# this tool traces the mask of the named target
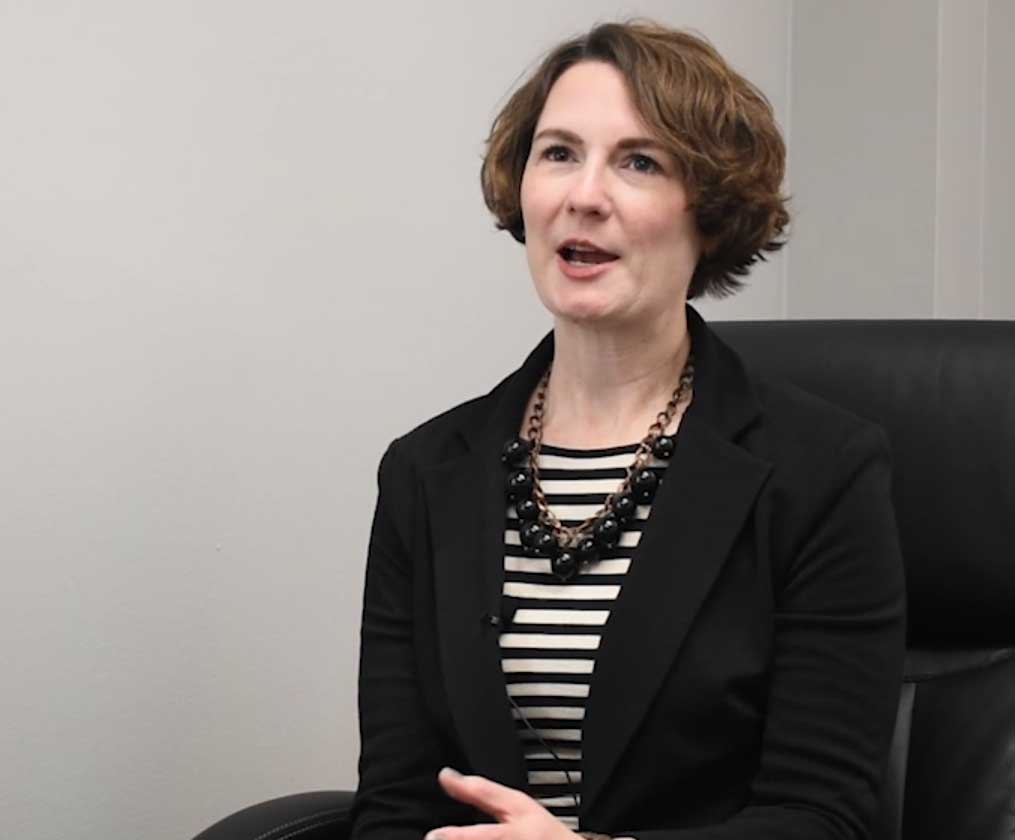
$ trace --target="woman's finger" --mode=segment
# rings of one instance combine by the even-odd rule
[[[438,779],[447,794],[457,800],[473,806],[502,822],[509,816],[525,809],[529,804],[538,807],[537,803],[524,793],[492,781],[481,776],[465,776],[449,767],[444,767],[438,775]]]
[[[500,840],[503,836],[503,826],[496,824],[479,824],[471,826],[454,827],[450,826],[434,829],[425,836],[424,840]]]

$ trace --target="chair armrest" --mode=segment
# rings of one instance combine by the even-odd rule
[[[345,840],[349,830],[349,816],[354,794],[349,791],[315,791],[284,796],[247,807],[221,820],[198,834],[193,840]]]

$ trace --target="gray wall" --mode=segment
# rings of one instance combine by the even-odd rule
[[[1015,286],[1011,264],[1006,261],[1007,251],[1015,238],[1015,94],[1015,53],[1012,49],[1012,38],[1015,31],[1015,2],[1011,0],[978,0],[987,3],[988,8],[978,65],[982,67],[984,107],[981,111],[982,166],[982,212],[979,220],[982,242],[981,316],[1015,318]]]
[[[1013,26],[1010,2],[869,4],[734,1],[379,4],[158,3],[35,1],[0,4],[0,426],[0,674],[0,809],[7,835],[32,838],[185,837],[233,809],[280,793],[355,784],[355,667],[362,571],[378,459],[389,439],[454,403],[485,391],[516,364],[550,325],[531,290],[522,249],[492,229],[478,191],[479,154],[491,118],[521,71],[552,43],[599,20],[637,13],[700,30],[768,93],[789,136],[797,223],[793,246],[758,269],[742,296],[702,307],[708,317],[1015,315],[1015,295],[1002,272],[1000,245],[1012,234],[1012,58],[1000,40]],[[974,122],[952,136],[958,113]]]
[[[1015,232],[1015,59],[1009,45],[1015,26],[1015,4],[1010,0],[856,0],[847,4],[798,1],[792,7],[790,111],[791,189],[797,199],[793,243],[787,257],[786,317],[872,317],[1015,318],[1015,286],[1000,253]]]

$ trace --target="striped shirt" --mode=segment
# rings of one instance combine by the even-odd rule
[[[525,758],[530,794],[572,830],[577,830],[582,770],[582,726],[600,642],[652,506],[639,505],[635,519],[626,525],[619,544],[567,584],[552,576],[547,557],[525,557],[521,549],[517,515],[509,504],[505,529],[505,601],[515,609],[514,618],[500,635],[502,668]],[[625,477],[638,444],[608,449],[578,450],[542,445],[538,462],[541,484],[551,511],[566,525],[575,525],[594,514]],[[661,475],[666,463],[652,457],[647,465]]]

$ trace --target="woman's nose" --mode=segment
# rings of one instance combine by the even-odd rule
[[[586,166],[576,172],[568,197],[568,210],[575,213],[607,215],[610,209],[610,200],[603,170],[595,166]]]

